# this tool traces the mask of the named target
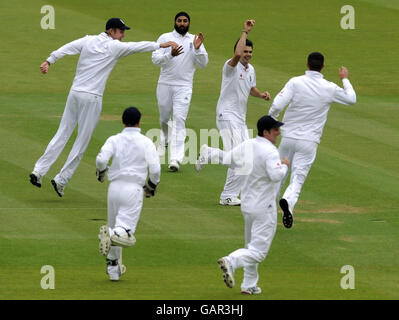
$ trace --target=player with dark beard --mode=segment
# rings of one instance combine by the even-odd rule
[[[160,49],[153,52],[152,57],[153,64],[161,67],[160,75],[156,92],[160,117],[161,136],[158,148],[158,152],[160,156],[164,156],[169,142],[169,169],[174,172],[179,171],[179,166],[184,157],[184,143],[186,136],[186,131],[185,124],[188,113],[192,95],[193,79],[196,66],[203,68],[208,64],[208,55],[203,44],[204,37],[201,32],[197,35],[193,35],[188,32],[190,25],[190,16],[185,12],[180,12],[175,16],[174,23],[174,31],[163,34],[159,37],[158,42],[171,41],[176,42],[179,46],[170,50],[166,50]],[[173,122],[170,121],[173,116]]]

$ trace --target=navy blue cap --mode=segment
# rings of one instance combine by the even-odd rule
[[[106,30],[116,28],[122,30],[130,30],[130,27],[129,27],[124,23],[122,19],[118,18],[111,18],[107,21],[106,26]]]

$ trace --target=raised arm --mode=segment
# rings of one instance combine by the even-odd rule
[[[349,73],[347,69],[347,68],[343,67],[343,66],[338,69],[338,72],[343,84],[343,89],[338,86],[337,87],[334,93],[333,100],[333,102],[337,102],[338,103],[347,105],[356,103],[356,94],[348,78],[349,77]]]
[[[198,35],[199,36],[195,35],[193,43],[194,45],[194,55],[195,63],[197,64],[199,68],[205,68],[208,63],[208,55],[203,44],[204,39],[204,35],[201,31]]]
[[[255,20],[247,20],[244,25],[244,29],[242,31],[241,36],[237,44],[234,54],[232,58],[229,62],[228,64],[233,67],[235,67],[238,63],[240,59],[243,54],[246,42],[247,36],[250,31],[253,27],[255,23]]]

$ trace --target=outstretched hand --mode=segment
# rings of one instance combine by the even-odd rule
[[[204,36],[202,32],[201,31],[198,35],[198,37],[196,34],[193,42],[194,46],[194,47],[197,51],[199,49],[202,44],[204,40]]]
[[[176,48],[178,47],[178,44],[176,42],[172,41],[167,41],[169,42],[162,43],[160,44],[160,48],[165,48],[169,47]]]
[[[50,65],[48,61],[44,61],[40,66],[40,69],[43,74],[47,74],[49,69],[49,67]]]

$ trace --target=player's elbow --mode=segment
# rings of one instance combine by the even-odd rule
[[[150,167],[149,173],[149,177],[151,181],[155,184],[158,184],[160,182],[161,170],[160,165],[159,168],[152,167],[152,168]]]
[[[351,96],[350,96],[349,100],[349,104],[352,105],[356,103],[357,102],[357,98],[355,94]]]
[[[201,69],[203,69],[207,66],[208,62],[208,61],[201,63],[197,63],[197,66]]]
[[[107,166],[107,162],[101,154],[101,153],[97,155],[96,160],[96,168],[102,171]]]
[[[275,169],[273,173],[269,175],[269,176],[272,181],[272,182],[277,183],[281,181],[284,177],[286,172],[282,167],[277,168],[279,169]]]
[[[160,65],[158,64],[160,64],[158,59],[154,57],[152,57],[152,61],[153,65],[158,66]]]
[[[283,177],[282,175],[282,177],[278,176],[274,176],[269,178],[273,181],[271,182],[277,183],[281,181]]]

